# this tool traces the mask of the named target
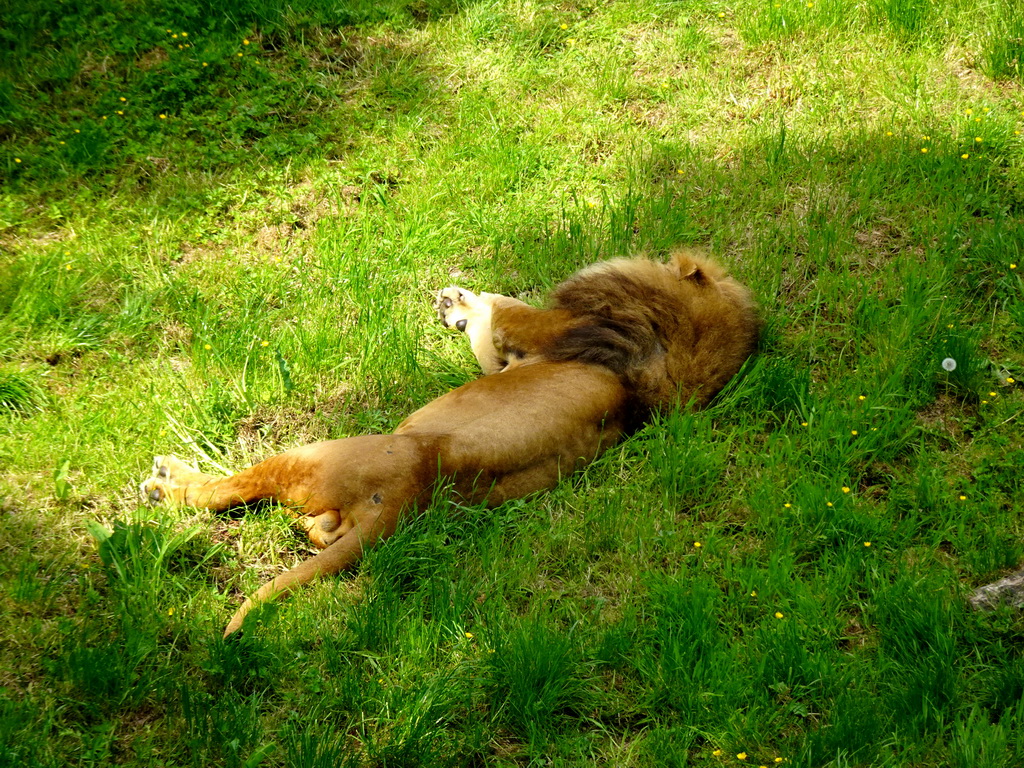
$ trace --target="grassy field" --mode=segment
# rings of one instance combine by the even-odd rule
[[[776,766],[1013,766],[1024,760],[1024,616],[1010,608],[973,613],[965,596],[1024,564],[1024,6],[1017,0],[794,0],[554,2],[478,0],[247,0],[219,9],[200,0],[13,0],[0,36],[0,766]],[[666,415],[553,492],[486,511],[439,500],[348,575],[324,580],[259,613],[261,626],[230,644],[219,633],[243,595],[311,552],[284,515],[267,509],[233,517],[142,508],[134,491],[156,453],[175,453],[210,470],[235,469],[302,442],[392,428],[414,408],[478,373],[464,341],[438,327],[431,292],[451,283],[538,300],[550,286],[595,259],[642,251],[660,257],[676,244],[705,247],[754,290],[767,322],[760,356],[710,410]]]

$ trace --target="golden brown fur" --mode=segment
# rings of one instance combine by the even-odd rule
[[[643,407],[658,409],[674,403],[704,405],[728,382],[757,345],[758,325],[749,291],[727,276],[720,266],[687,250],[677,251],[668,265],[644,259],[618,259],[592,265],[556,287],[549,302],[553,311],[566,311],[573,319],[570,328],[552,339],[543,354],[549,360],[576,360],[602,365],[619,374],[628,390]]]
[[[231,477],[205,476],[172,457],[158,457],[141,491],[153,503],[166,501],[220,510],[265,499],[279,501],[297,511],[319,553],[266,584],[241,606],[226,627],[225,636],[237,630],[254,604],[356,563],[365,549],[394,532],[402,515],[428,505],[438,481],[452,484],[452,492],[467,502],[493,505],[552,487],[564,475],[585,464],[637,426],[650,410],[685,403],[705,404],[733,376],[757,344],[758,320],[748,292],[711,261],[682,250],[667,264],[641,259],[619,259],[588,267],[555,289],[549,309],[538,309],[507,297],[448,288],[439,293],[438,308],[443,324],[465,331],[486,376],[457,388],[413,413],[390,435],[370,435],[303,446],[271,458]]]

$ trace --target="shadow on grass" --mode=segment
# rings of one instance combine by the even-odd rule
[[[19,192],[87,178],[93,184],[150,186],[169,174],[214,173],[258,161],[301,165],[308,157],[341,157],[380,121],[415,112],[437,92],[425,52],[401,41],[395,32],[459,12],[470,0],[394,0],[384,3],[251,0],[225,8],[188,0],[155,0],[140,6],[115,0],[96,0],[77,5],[74,11],[51,0],[21,0],[6,14],[8,23],[0,32],[0,148],[4,157],[0,177]]]

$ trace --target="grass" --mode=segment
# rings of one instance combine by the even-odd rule
[[[185,0],[77,4],[19,1],[0,35],[0,606],[0,766],[626,765],[1011,766],[1024,757],[1024,621],[1017,611],[969,612],[964,596],[1024,563],[1021,413],[1024,408],[1024,115],[1019,7],[1011,0],[607,3],[246,1],[227,10]],[[430,293],[451,282],[537,301],[548,287],[593,260],[644,250],[658,257],[678,243],[705,246],[754,289],[767,323],[761,353],[708,411],[667,414],[553,492],[488,511],[438,501],[348,575],[324,581],[256,614],[258,628],[228,645],[218,635],[241,595],[310,553],[306,541],[271,509],[228,517],[140,508],[134,489],[156,454],[174,452],[208,469],[237,468],[296,444],[393,427],[415,407],[477,374],[467,348],[436,325]]]

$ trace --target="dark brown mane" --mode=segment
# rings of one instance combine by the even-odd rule
[[[550,308],[569,311],[578,321],[556,340],[545,356],[554,360],[576,360],[601,365],[615,372],[646,407],[655,408],[694,400],[698,406],[706,404],[734,374],[756,346],[759,330],[755,308],[747,290],[734,281],[716,264],[688,251],[679,251],[669,264],[643,260],[615,260],[582,271],[557,287],[550,298]]]

